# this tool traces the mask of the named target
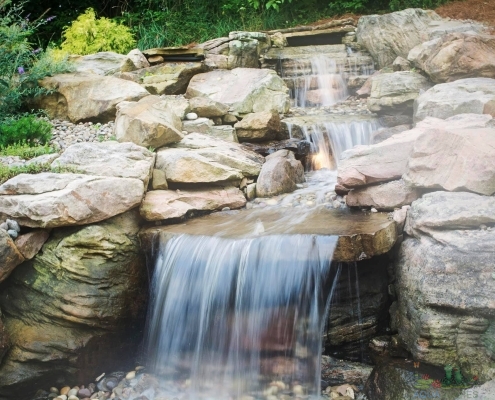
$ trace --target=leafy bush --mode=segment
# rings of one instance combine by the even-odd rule
[[[39,26],[50,21],[52,17],[36,20],[32,22],[27,17],[23,19],[22,14],[24,2],[19,2],[13,5],[10,0],[0,0],[0,121],[8,116],[19,112],[25,99],[47,91],[38,86],[37,81],[45,76],[68,71],[70,67],[66,59],[56,61],[52,59],[50,51],[45,52],[41,49],[33,49],[29,40]]]
[[[0,125],[0,149],[13,145],[21,143],[33,146],[34,145],[44,145],[51,139],[52,135],[51,133],[52,127],[50,123],[44,120],[37,118],[31,114],[18,119],[14,118],[5,119]]]
[[[90,7],[72,23],[71,26],[66,28],[63,33],[64,40],[61,45],[62,50],[66,51],[73,54],[84,55],[96,53],[102,51],[111,51],[124,54],[135,48],[136,42],[129,28],[116,22],[104,17],[96,19],[95,11]]]

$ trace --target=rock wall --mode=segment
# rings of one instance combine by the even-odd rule
[[[32,388],[45,387],[51,384],[89,382],[93,380],[98,372],[125,368],[133,360],[142,327],[145,307],[147,274],[137,237],[139,226],[139,217],[136,211],[131,211],[94,225],[56,229],[35,258],[18,266],[0,291],[0,305],[4,314],[5,330],[10,337],[11,345],[4,358],[0,368],[0,399],[28,397]]]

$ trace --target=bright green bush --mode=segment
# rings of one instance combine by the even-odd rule
[[[73,54],[83,55],[92,54],[103,51],[111,51],[123,54],[127,53],[136,46],[136,42],[129,28],[107,18],[96,18],[95,10],[88,8],[85,13],[81,15],[68,27],[64,30],[63,35],[64,40],[61,45],[62,50],[66,51]]]
[[[44,145],[51,139],[52,135],[51,133],[52,127],[50,123],[42,119],[37,118],[31,114],[17,119],[15,118],[9,118],[0,122],[0,149],[7,148],[5,147],[21,143],[32,146],[37,145]]]

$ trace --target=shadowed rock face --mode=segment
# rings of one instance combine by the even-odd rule
[[[4,357],[0,370],[0,398],[20,398],[31,395],[25,388],[45,387],[59,383],[72,384],[93,381],[96,370],[121,369],[135,356],[136,326],[142,316],[146,293],[146,271],[137,238],[139,228],[137,212],[132,211],[91,226],[55,229],[42,250],[34,259],[19,266],[3,284],[0,296],[0,305],[4,314],[5,329],[11,339],[11,348]]]

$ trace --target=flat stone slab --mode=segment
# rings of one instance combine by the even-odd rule
[[[320,208],[308,211],[261,209],[221,212],[187,221],[182,224],[147,228],[141,231],[140,236],[145,249],[150,249],[156,235],[161,234],[167,239],[181,234],[215,236],[230,238],[246,238],[275,235],[310,235],[339,236],[333,257],[333,261],[340,262],[351,262],[369,258],[388,252],[394,244],[397,238],[395,222],[388,219],[387,213],[365,213],[361,211],[355,212],[344,210]]]

